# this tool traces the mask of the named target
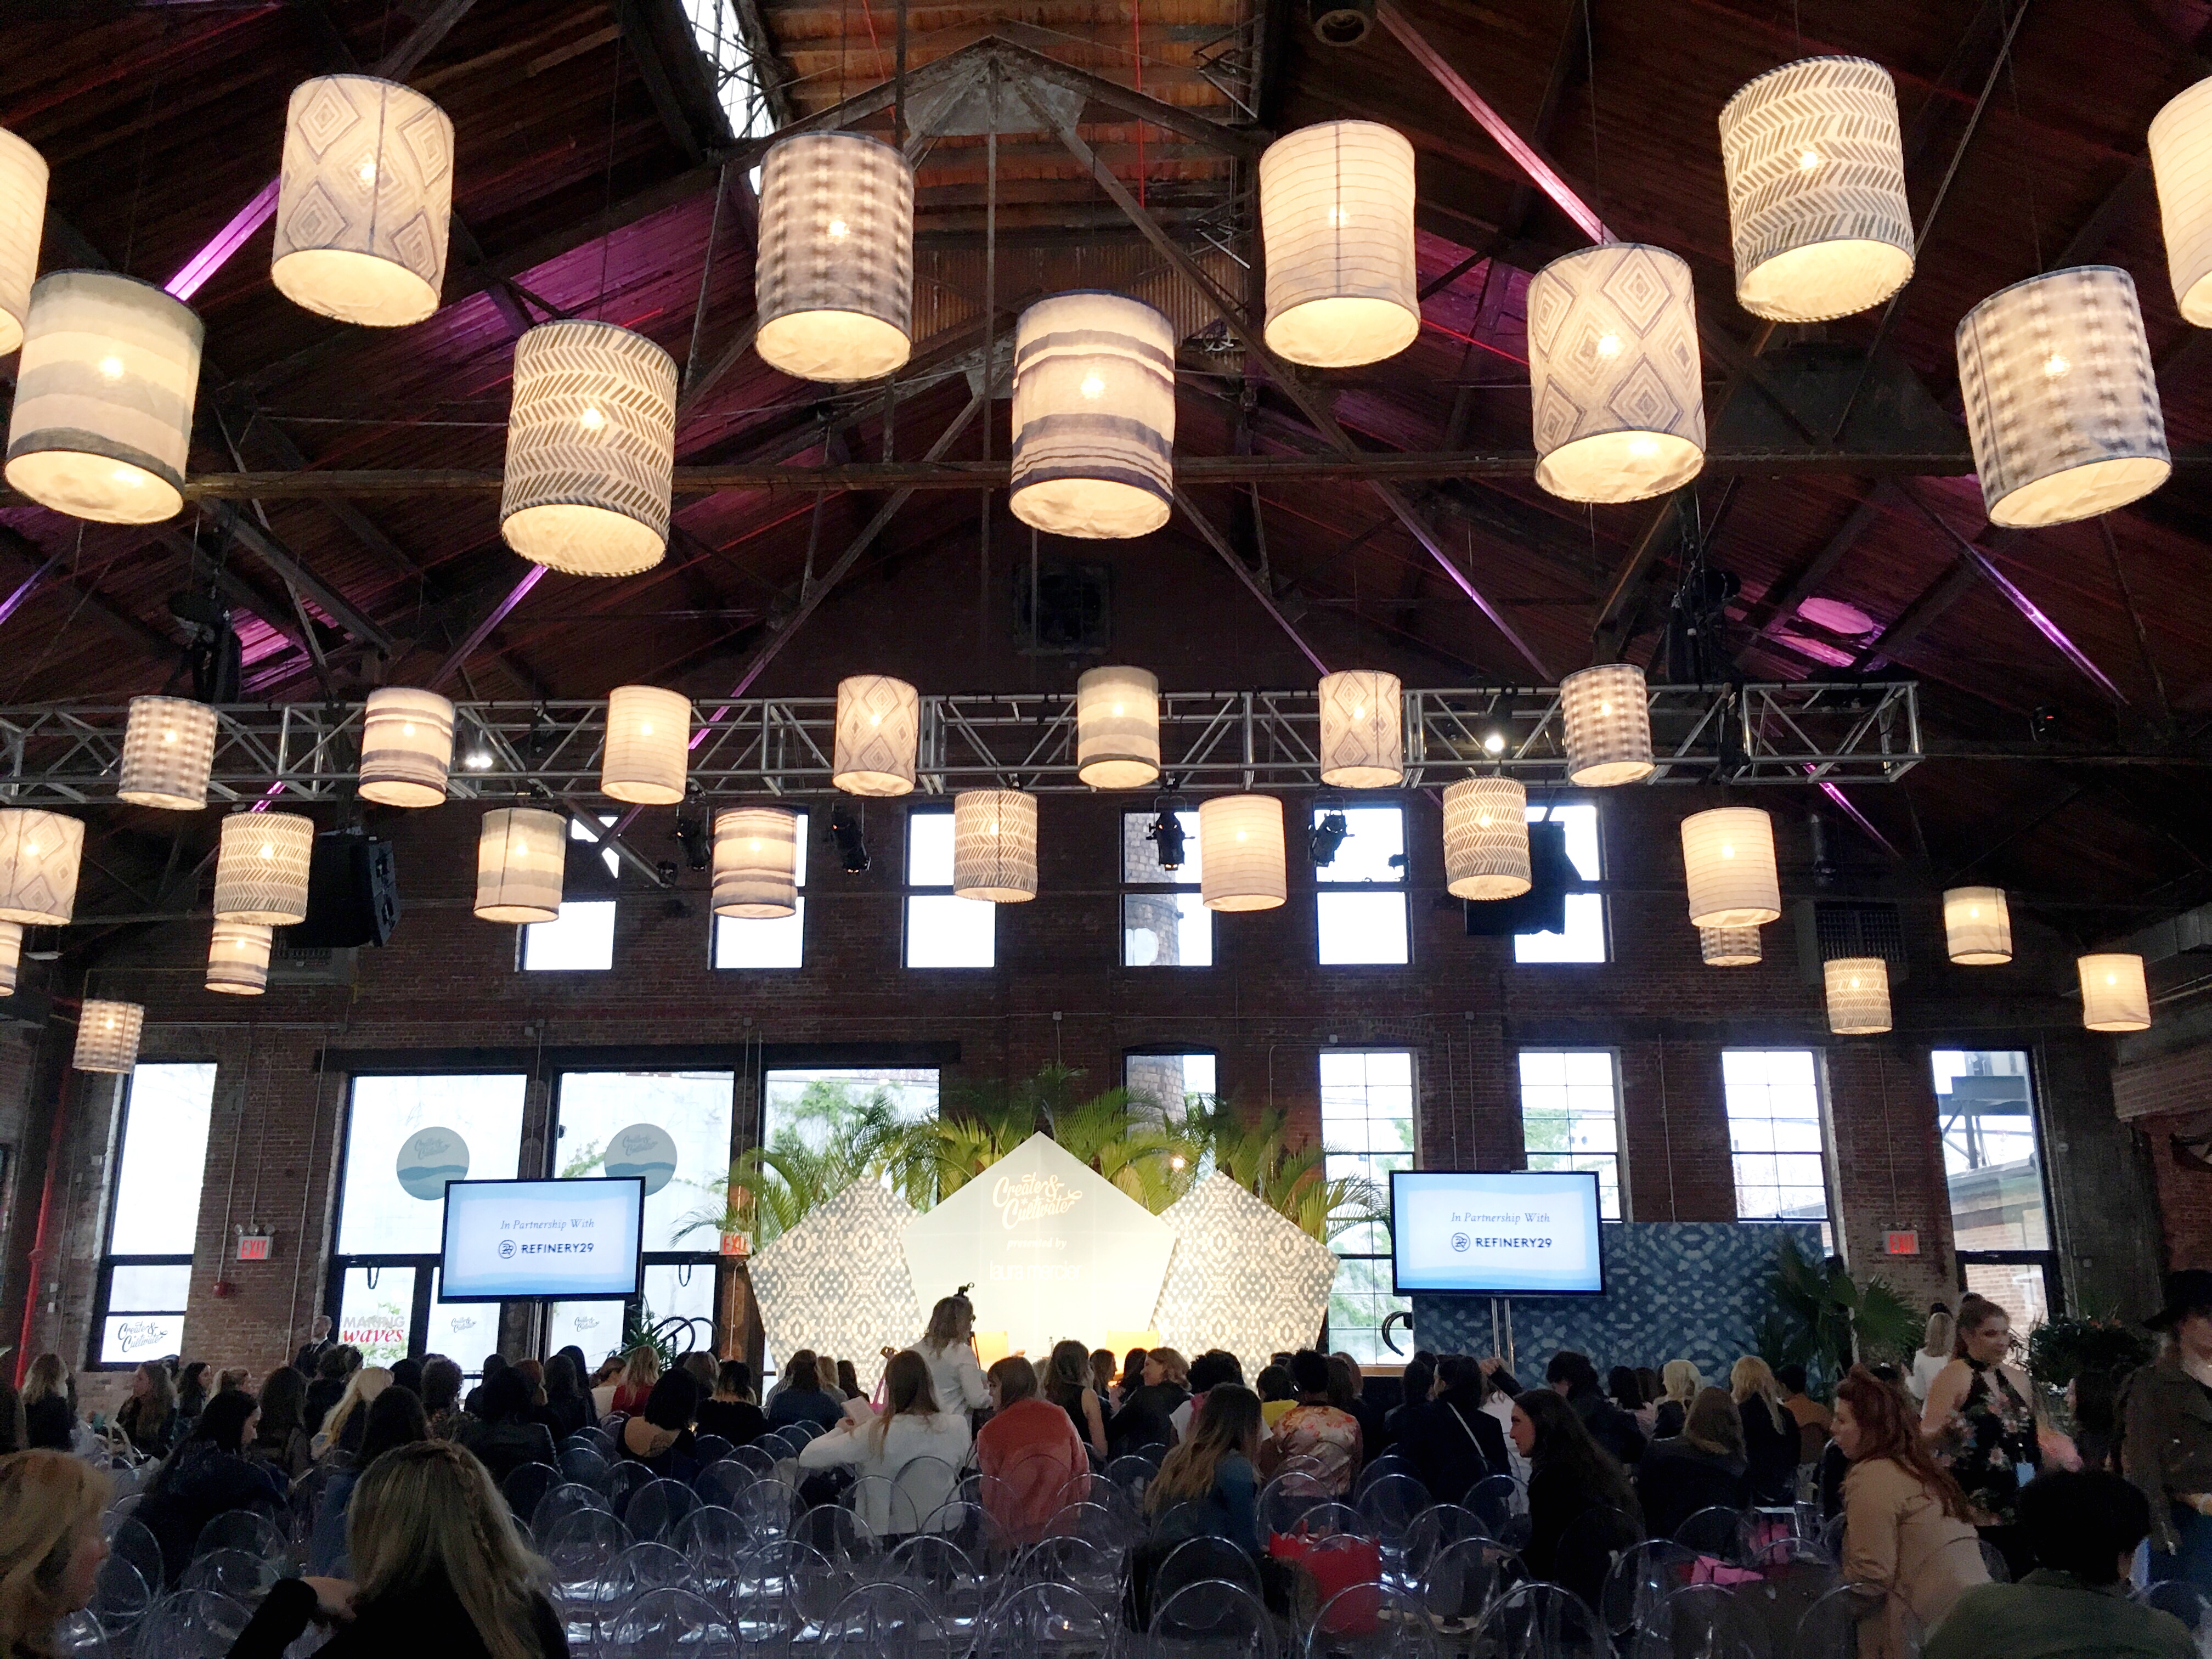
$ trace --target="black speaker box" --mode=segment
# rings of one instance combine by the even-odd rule
[[[348,948],[386,943],[401,915],[392,844],[357,832],[337,831],[318,835],[312,856],[307,915],[305,921],[286,930],[284,944],[297,948]]]
[[[1581,877],[1567,856],[1565,825],[1549,821],[1528,824],[1532,886],[1528,892],[1512,900],[1464,902],[1467,933],[1471,936],[1503,937],[1534,933],[1565,931],[1565,894],[1581,884]]]

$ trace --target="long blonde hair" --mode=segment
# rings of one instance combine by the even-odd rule
[[[1781,1403],[1778,1383],[1766,1361],[1754,1356],[1744,1356],[1736,1361],[1730,1372],[1729,1392],[1740,1407],[1747,1406],[1754,1395],[1764,1401],[1775,1428],[1779,1431],[1787,1426],[1787,1413]]]
[[[1951,1314],[1939,1310],[1930,1314],[1926,1326],[1922,1352],[1930,1357],[1948,1360],[1953,1358],[1956,1331],[1955,1321]]]
[[[363,1366],[349,1378],[344,1389],[322,1425],[319,1437],[329,1446],[337,1446],[347,1422],[356,1410],[363,1410],[393,1383],[391,1370],[381,1366]]]
[[[0,1459],[0,1653],[52,1653],[53,1627],[70,1610],[58,1604],[58,1584],[82,1534],[96,1527],[111,1491],[109,1477],[83,1461],[56,1449],[36,1449]]]
[[[1224,1383],[1209,1389],[1188,1437],[1168,1453],[1154,1479],[1146,1486],[1145,1501],[1147,1510],[1158,1512],[1178,1504],[1204,1499],[1212,1492],[1220,1465],[1233,1454],[1251,1457],[1257,1449],[1264,1421],[1257,1395],[1239,1384]]]
[[[1694,1363],[1684,1358],[1667,1361],[1662,1369],[1662,1380],[1666,1401],[1680,1404],[1687,1408],[1705,1386],[1701,1371]]]
[[[536,1601],[544,1594],[546,1565],[523,1547],[505,1502],[482,1463],[451,1442],[430,1440],[395,1446],[375,1459],[354,1489],[347,1515],[347,1547],[358,1584],[357,1606],[408,1594],[427,1580],[442,1573],[493,1659],[545,1659],[537,1638]]]
[[[639,1343],[628,1352],[621,1380],[624,1387],[649,1390],[659,1381],[662,1372],[660,1357],[657,1349],[650,1343]]]
[[[21,1395],[23,1404],[28,1406],[51,1396],[67,1396],[69,1374],[59,1354],[49,1352],[40,1355],[29,1367]]]

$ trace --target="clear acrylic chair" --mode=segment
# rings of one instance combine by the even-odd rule
[[[610,1465],[608,1457],[596,1445],[574,1443],[571,1442],[562,1449],[559,1455],[561,1475],[563,1480],[602,1488],[607,1479]]]
[[[1052,1515],[1045,1530],[1054,1537],[1079,1537],[1115,1553],[1124,1552],[1133,1540],[1133,1534],[1122,1517],[1104,1504],[1085,1500],[1067,1503]]]
[[[1300,1645],[1300,1659],[1442,1659],[1443,1648],[1435,1628],[1420,1607],[1376,1584],[1359,1584],[1342,1589],[1317,1608]]]
[[[80,1611],[68,1616],[54,1627],[54,1653],[58,1656],[68,1656],[70,1659],[112,1659],[114,1650],[108,1633],[88,1611]]]
[[[1256,1506],[1261,1525],[1267,1534],[1290,1535],[1300,1532],[1299,1522],[1306,1512],[1332,1499],[1312,1460],[1295,1459],[1288,1461],[1259,1491]]]
[[[281,1576],[278,1562],[242,1549],[217,1549],[196,1556],[180,1578],[180,1588],[217,1592],[256,1608]]]
[[[731,1457],[704,1466],[692,1481],[693,1487],[703,1504],[736,1510],[736,1494],[761,1477],[757,1472]]]
[[[877,1553],[888,1549],[893,1543],[921,1530],[924,1514],[915,1498],[889,1476],[867,1476],[855,1481],[848,1496],[857,1533]]]
[[[1007,1583],[1018,1585],[1052,1583],[1069,1584],[1103,1604],[1111,1605],[1117,1600],[1123,1573],[1122,1558],[1119,1553],[1079,1536],[1044,1538],[1023,1553],[1006,1572]]]
[[[966,1642],[936,1607],[914,1588],[902,1583],[879,1582],[860,1585],[847,1595],[823,1623],[819,1650],[825,1659],[964,1659]]]
[[[1627,1650],[1633,1659],[1775,1659],[1770,1635],[1756,1607],[1741,1599],[1734,1589],[1715,1583],[1687,1584],[1672,1592],[1656,1607],[1652,1617],[1637,1628]]]
[[[915,1516],[916,1528],[954,1496],[959,1482],[959,1472],[945,1460],[931,1456],[917,1456],[902,1464],[891,1479],[901,1497],[895,1508],[899,1514]]]
[[[2173,1615],[2191,1633],[2201,1655],[2212,1652],[2212,1598],[2186,1580],[2174,1579],[2149,1583],[2134,1594],[2136,1601]]]
[[[520,1517],[530,1517],[546,1492],[562,1482],[565,1472],[552,1465],[532,1462],[520,1464],[511,1469],[500,1486],[511,1513]]]
[[[1846,1583],[1824,1595],[1808,1610],[1793,1636],[1790,1659],[1862,1659],[1863,1655],[1879,1652],[1913,1659],[1921,1652],[1925,1634],[1904,1599],[1877,1586]]]
[[[757,1540],[784,1536],[791,1524],[795,1504],[795,1492],[779,1478],[760,1479],[737,1492],[731,1505],[744,1522],[750,1534]]]
[[[1595,1608],[1601,1602],[1605,1583],[1620,1559],[1644,1540],[1638,1518],[1606,1505],[1595,1505],[1568,1522],[1555,1546],[1550,1577]]]
[[[108,1505],[105,1515],[118,1516],[128,1516],[143,1500],[143,1491],[130,1491],[118,1493]]]
[[[1108,1460],[1101,1472],[1101,1479],[1125,1492],[1138,1509],[1141,1510],[1146,1489],[1157,1472],[1157,1466],[1148,1459],[1124,1454]]]
[[[985,1613],[976,1629],[972,1650],[973,1659],[1116,1659],[1122,1650],[1122,1634],[1111,1602],[1101,1603],[1073,1585],[1060,1583],[1031,1583],[1013,1589]]]
[[[729,1456],[735,1448],[733,1443],[725,1437],[712,1434],[694,1436],[693,1453],[702,1466],[709,1466],[714,1462]]]
[[[159,1599],[149,1610],[139,1631],[137,1652],[164,1659],[225,1659],[250,1620],[251,1613],[243,1604],[214,1591],[179,1589]]]
[[[129,1516],[117,1517],[112,1525],[103,1516],[103,1529],[106,1531],[112,1559],[120,1559],[136,1568],[153,1595],[158,1595],[166,1584],[166,1568],[160,1546],[152,1531],[144,1523]]]
[[[603,1601],[611,1593],[607,1584],[615,1562],[634,1541],[625,1525],[612,1514],[603,1510],[580,1510],[565,1517],[539,1540],[539,1553],[550,1565],[553,1580],[572,1601]]]
[[[872,1535],[862,1527],[854,1511],[841,1504],[817,1504],[792,1518],[789,1534],[831,1560],[855,1559],[876,1553]]]
[[[1601,1622],[1582,1599],[1558,1584],[1533,1580],[1506,1591],[1493,1603],[1473,1632],[1468,1648],[1489,1659],[1611,1659],[1613,1646]]]
[[[653,1480],[632,1492],[622,1516],[636,1540],[665,1540],[699,1503],[690,1486],[674,1480],[664,1478]]]
[[[1504,1544],[1490,1539],[1470,1538],[1441,1547],[1431,1559],[1417,1590],[1417,1601],[1432,1621],[1446,1630],[1465,1630],[1482,1617],[1504,1593],[1524,1581],[1527,1573],[1519,1556]]]
[[[1150,1600],[1154,1609],[1190,1585],[1200,1583],[1224,1583],[1243,1587],[1256,1597],[1262,1592],[1256,1567],[1243,1550],[1224,1540],[1207,1536],[1190,1537],[1170,1550],[1152,1572]]]
[[[621,1459],[611,1465],[603,1482],[603,1487],[614,1513],[625,1518],[628,1502],[636,1492],[651,1484],[657,1478],[650,1468],[642,1463],[631,1459]]]
[[[749,1546],[750,1535],[742,1518],[731,1509],[702,1503],[691,1510],[673,1528],[666,1540],[680,1553],[694,1559],[702,1553],[710,1553],[726,1562],[731,1562]]]
[[[1809,1608],[1837,1587],[1842,1578],[1836,1564],[1816,1542],[1801,1536],[1775,1540],[1756,1553],[1750,1565],[1758,1579],[1735,1586],[1739,1599],[1757,1610],[1766,1629],[1769,1647],[1778,1659],[1787,1659],[1796,1628]]]
[[[1430,1496],[1420,1482],[1408,1474],[1389,1474],[1369,1482],[1359,1493],[1354,1506],[1363,1534],[1375,1539],[1381,1547],[1387,1566],[1395,1567],[1402,1560],[1407,1535],[1415,1521],[1431,1504]]]
[[[611,1457],[616,1450],[615,1436],[611,1431],[602,1425],[594,1425],[579,1431],[568,1437],[567,1441],[586,1443],[595,1447],[604,1456]]]
[[[925,1531],[902,1541],[891,1551],[884,1565],[888,1580],[913,1587],[955,1631],[973,1632],[984,1610],[988,1589],[982,1575],[968,1554],[957,1544],[940,1534]]]
[[[1382,1455],[1363,1466],[1354,1484],[1353,1495],[1355,1504],[1358,1495],[1370,1485],[1377,1480],[1396,1475],[1413,1476],[1413,1467],[1407,1458],[1394,1452]]]
[[[314,1522],[320,1511],[325,1490],[337,1472],[334,1465],[317,1465],[292,1485],[289,1492],[285,1526],[289,1540],[295,1546],[305,1545],[312,1536]]]
[[[693,1563],[670,1546],[658,1541],[642,1540],[632,1543],[614,1559],[610,1574],[611,1601],[618,1605],[649,1590],[665,1589],[697,1589]]]
[[[1646,1540],[1621,1553],[1605,1579],[1598,1610],[1608,1629],[1618,1638],[1654,1620],[1665,1597],[1690,1583],[1698,1557],[1696,1552],[1669,1539]]]
[[[1753,1534],[1751,1518],[1740,1510],[1723,1506],[1712,1506],[1693,1512],[1676,1528],[1674,1540],[1705,1556],[1733,1565],[1747,1565],[1759,1545]]]
[[[829,1577],[830,1565],[809,1547],[790,1539],[768,1540],[738,1559],[730,1599],[733,1621],[749,1651],[757,1651],[781,1642],[796,1632],[799,1626],[792,1587],[801,1579],[813,1581]]]
[[[601,1622],[599,1638],[601,1652],[624,1659],[740,1659],[742,1643],[730,1617],[707,1598],[685,1588],[661,1587],[643,1591]]]
[[[738,1449],[727,1461],[737,1462],[749,1470],[757,1477],[772,1476],[776,1471],[776,1464],[781,1457],[791,1455],[785,1443],[778,1438],[771,1447],[764,1439]]]
[[[528,1516],[532,1533],[542,1540],[570,1515],[589,1511],[612,1513],[605,1495],[589,1486],[565,1481],[549,1489]]]
[[[267,1515],[247,1510],[229,1510],[210,1518],[201,1529],[191,1552],[193,1559],[216,1550],[236,1549],[282,1561],[289,1559],[288,1545],[282,1530]]]
[[[1473,1511],[1457,1504],[1435,1504],[1422,1511],[1407,1528],[1402,1545],[1401,1564],[1406,1583],[1416,1585],[1425,1575],[1437,1549],[1464,1539],[1489,1537],[1488,1530]]]
[[[1509,1473],[1489,1475],[1472,1485],[1462,1500],[1463,1506],[1474,1512],[1491,1537],[1517,1547],[1526,1541],[1526,1489]]]
[[[1146,1632],[1148,1650],[1163,1659],[1279,1659],[1281,1650],[1280,1631],[1256,1591],[1237,1582],[1209,1580],[1188,1583],[1168,1595],[1156,1595]]]

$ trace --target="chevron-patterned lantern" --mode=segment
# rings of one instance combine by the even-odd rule
[[[1707,965],[1721,967],[1755,966],[1762,961],[1763,952],[1761,933],[1757,926],[1707,927],[1698,928],[1702,960]]]
[[[1948,960],[1961,965],[1999,965],[2011,962],[2013,955],[2008,907],[2005,891],[1999,887],[1963,887],[1947,890],[1942,896]]]
[[[1990,522],[2005,526],[2032,527],[2076,521],[2122,507],[2158,488],[2172,471],[2156,382],[2133,279],[2118,266],[2084,266],[2060,270],[2004,288],[1974,307],[1957,325],[1956,343],[1961,391],[1976,465]]]
[[[1690,921],[1698,927],[1736,927],[1759,926],[1779,919],[1779,884],[1771,817],[1764,810],[1753,807],[1721,807],[1691,814],[1679,827],[1685,863]]]
[[[1314,367],[1342,368],[1376,362],[1405,349],[1419,335],[1420,322],[1414,228],[1414,153],[1407,139],[1391,128],[1366,121],[1336,121],[1301,128],[1270,143],[1260,164],[1260,206],[1267,276],[1265,338],[1269,348],[1292,362]]]
[[[907,794],[914,789],[919,740],[919,695],[915,686],[890,676],[848,677],[838,684],[835,720],[832,783],[838,788],[861,796],[888,797]]]
[[[1879,957],[1830,959],[1824,963],[1825,999],[1830,1030],[1836,1035],[1876,1035],[1890,1031],[1893,1023],[1887,962]]]
[[[312,818],[303,814],[270,811],[234,813],[222,820],[212,911],[217,920],[277,926],[296,924],[306,918],[315,824]]]
[[[1466,900],[1496,901],[1516,897],[1528,891],[1532,884],[1525,788],[1515,780],[1492,776],[1464,780],[1447,787],[1443,796],[1443,830],[1447,890],[1454,896]]]
[[[1139,788],[1155,781],[1160,774],[1160,717],[1157,678],[1145,670],[1127,666],[1105,666],[1088,671],[1079,678],[1077,689],[1078,776],[1094,789]]]
[[[480,831],[477,878],[473,915],[493,922],[523,924],[557,920],[563,894],[568,825],[562,814],[535,808],[507,808],[485,812]]]
[[[960,792],[954,799],[954,856],[953,890],[957,896],[999,903],[1024,902],[1037,895],[1038,802],[1036,795],[1018,790],[990,789]]]
[[[145,696],[131,700],[121,759],[117,799],[131,804],[165,810],[192,811],[204,808],[218,724],[213,708],[190,699]]]
[[[1571,673],[1560,682],[1562,739],[1569,781],[1581,787],[1611,787],[1638,781],[1655,771],[1646,683],[1642,669],[1628,664],[1604,664]]]
[[[1909,279],[1914,267],[1914,229],[1905,194],[1901,139],[1893,82],[1881,65],[1859,57],[1827,56],[1800,60],[1769,71],[1741,88],[1720,112],[1719,129],[1733,234],[1737,301],[1748,313],[1779,321],[1812,322],[1851,314],[1884,301]]]
[[[891,374],[904,364],[911,352],[914,173],[901,151],[876,139],[852,132],[817,132],[781,140],[769,150],[761,168],[759,251],[755,270],[758,353],[771,366],[796,378],[824,382],[865,380]]]
[[[1010,509],[1017,518],[1042,532],[1088,539],[1128,538],[1158,530],[1169,517],[1172,498],[1172,454],[1176,418],[1174,381],[1176,335],[1166,318],[1149,305],[1111,293],[1079,290],[1062,293],[1029,307],[1018,319],[1015,348]]]
[[[1199,805],[1202,902],[1209,909],[1245,911],[1279,907],[1286,898],[1286,855],[1282,803],[1276,796],[1239,794],[1205,799]]]
[[[2160,205],[2171,282],[2180,315],[2196,326],[2212,326],[2212,76],[2201,80],[2171,100],[2151,121],[2148,134],[2149,159]]]
[[[453,741],[455,713],[452,702],[434,692],[413,688],[387,687],[371,690],[365,703],[359,795],[377,804],[419,808],[441,805],[446,799]]]
[[[692,705],[682,692],[644,685],[617,686],[610,693],[600,791],[612,799],[638,805],[673,805],[684,799]]]
[[[22,924],[10,921],[0,921],[0,995],[12,995],[17,988],[23,939]]]
[[[1403,778],[1402,684],[1396,676],[1380,672],[1352,671],[1328,674],[1319,681],[1319,775],[1323,784],[1344,788],[1379,788],[1396,786]]]
[[[715,915],[744,919],[781,919],[795,914],[799,819],[795,811],[775,807],[739,807],[719,811],[714,820],[712,864],[712,903]]]
[[[334,75],[312,78],[295,88],[289,102],[272,251],[271,279],[278,290],[307,310],[352,324],[392,327],[421,321],[438,309],[448,244],[454,149],[453,123],[432,100],[403,85],[366,75]]]
[[[200,364],[204,327],[190,308],[150,283],[107,271],[64,270],[47,274],[33,288],[9,431],[5,481],[27,498],[59,513],[97,522],[146,525],[170,518],[180,511]]]
[[[25,925],[64,926],[71,921],[86,829],[82,820],[29,808],[0,808],[0,920]]]
[[[1691,271],[1684,261],[1662,247],[1613,242],[1569,253],[1543,267],[1529,283],[1526,302],[1537,483],[1554,495],[1577,501],[1620,502],[1660,495],[1688,482],[1702,467],[1705,439],[1699,354]]]
[[[560,320],[532,327],[517,343],[501,513],[501,536],[525,559],[569,574],[622,577],[659,564],[666,548],[672,479],[677,370],[672,358],[649,339],[625,329],[598,321]]]
[[[214,923],[204,988],[215,993],[240,995],[259,995],[267,989],[274,929],[262,925],[218,921]]]
[[[126,1074],[135,1070],[145,1009],[138,1004],[87,998],[81,1005],[77,1035],[71,1064],[76,1070],[103,1073]]]
[[[35,148],[15,135],[0,129],[0,356],[16,350],[22,342],[33,284],[36,278],[48,185],[48,167]]]
[[[2083,1024],[2091,1030],[2121,1032],[2145,1030],[2152,1024],[2144,960],[2140,955],[2123,953],[2086,954],[2077,959],[2077,972],[2083,1006]]]

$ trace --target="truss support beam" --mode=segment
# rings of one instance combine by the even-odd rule
[[[1279,629],[1319,673],[1325,675],[1329,672],[1327,664],[1288,618],[1257,574],[1231,545],[1226,538],[1182,489],[1175,491],[1175,503],[1189,524],[1231,569]]]

